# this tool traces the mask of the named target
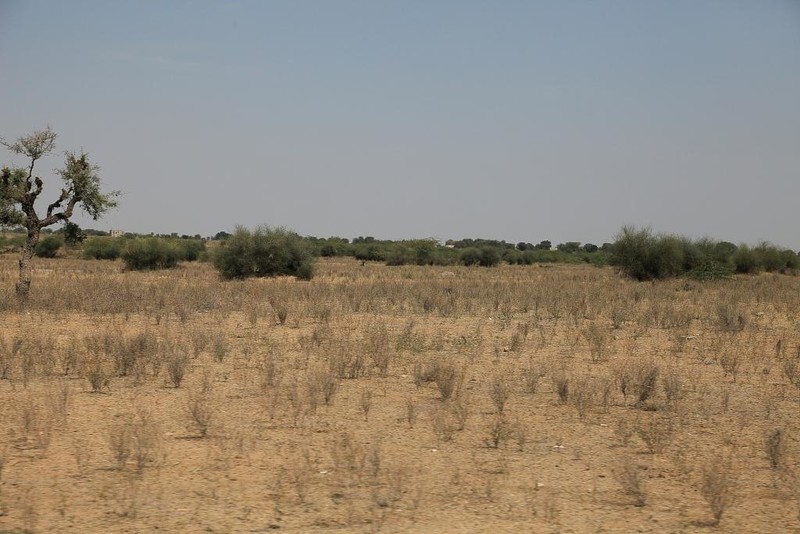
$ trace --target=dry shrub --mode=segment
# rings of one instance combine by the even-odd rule
[[[198,358],[201,353],[208,347],[210,340],[210,336],[208,330],[204,328],[196,328],[190,331],[190,343],[191,345],[193,358]]]
[[[494,376],[492,379],[489,386],[489,395],[498,413],[502,415],[507,401],[510,395],[510,389],[506,380],[502,373]]]
[[[556,391],[559,398],[560,402],[564,403],[568,402],[570,395],[570,380],[563,371],[555,374],[552,379]]]
[[[741,359],[738,351],[728,350],[723,353],[719,361],[725,377],[729,375],[732,377],[734,382],[736,382],[741,361]]]
[[[368,416],[372,406],[373,391],[368,389],[361,392],[360,403],[360,407],[363,413],[365,421],[368,421]]]
[[[281,381],[283,374],[283,370],[277,358],[271,351],[261,357],[258,367],[260,376],[260,386],[262,391],[266,391],[277,386]]]
[[[124,417],[122,422],[109,428],[109,445],[118,470],[123,470],[131,458],[135,463],[137,472],[141,473],[147,465],[157,462],[160,454],[162,438],[160,426],[154,420],[152,413],[144,409],[139,409],[136,414]]]
[[[228,354],[230,349],[229,344],[224,332],[220,331],[215,331],[212,335],[211,347],[212,355],[216,361],[222,363]]]
[[[639,507],[645,506],[647,499],[647,494],[645,484],[645,479],[642,468],[635,463],[632,459],[626,457],[613,471],[614,478],[621,486],[625,494],[633,499],[634,506]]]
[[[636,425],[636,432],[646,445],[648,450],[652,454],[661,454],[669,445],[673,439],[675,431],[675,424],[671,416],[658,416],[649,419],[648,423]]]
[[[621,417],[617,419],[617,423],[614,429],[615,435],[622,446],[627,446],[636,430],[635,425],[626,419]]]
[[[414,367],[414,382],[417,388],[429,382],[434,382],[437,370],[437,366],[432,362],[428,362],[416,361]]]
[[[624,398],[627,399],[627,395],[633,395],[636,399],[636,405],[639,407],[644,407],[647,401],[653,398],[656,394],[660,369],[658,365],[651,361],[647,360],[629,360],[614,369],[615,380]]]
[[[194,432],[201,438],[207,435],[214,415],[210,395],[205,391],[201,390],[190,394],[187,408],[190,419],[189,430]]]
[[[69,382],[60,380],[54,384],[50,383],[46,393],[46,400],[48,409],[55,420],[62,425],[66,425],[67,417],[72,396],[72,392]]]
[[[2,481],[3,469],[8,458],[7,449],[7,445],[3,444],[0,448],[0,484]]]
[[[492,420],[489,425],[487,438],[484,442],[487,447],[492,448],[498,448],[510,438],[513,433],[512,428],[506,419],[502,415],[498,414]]]
[[[718,525],[724,513],[735,501],[735,481],[730,458],[720,455],[713,458],[702,470],[700,489],[702,495],[709,506],[713,517],[712,525]]]
[[[188,358],[186,354],[180,349],[176,348],[171,349],[166,361],[167,375],[171,383],[175,388],[179,387],[185,375]]]
[[[9,343],[4,337],[0,337],[0,379],[9,379],[11,376],[15,361],[18,359],[18,355],[23,345],[23,340],[19,338],[15,338]]]
[[[583,331],[583,336],[588,343],[590,351],[591,361],[597,363],[607,360],[608,356],[608,339],[609,335],[607,330],[596,323],[591,323],[588,328]]]
[[[99,358],[93,358],[88,364],[84,372],[84,376],[88,380],[93,393],[100,393],[105,389],[109,389],[110,385],[111,376]]]
[[[22,440],[18,445],[20,448],[46,450],[50,445],[54,423],[53,414],[42,406],[37,401],[36,397],[31,394],[25,394],[16,401],[16,405],[19,424],[22,431]]]
[[[316,399],[321,399],[325,406],[331,405],[339,384],[337,377],[331,369],[325,368],[321,368],[311,372],[307,377],[307,391],[312,412],[316,410]]]
[[[732,332],[740,332],[746,327],[747,321],[746,315],[734,305],[730,303],[722,303],[717,308],[717,321],[718,325],[723,331]]]
[[[573,387],[571,389],[569,396],[577,409],[580,419],[584,420],[588,412],[595,403],[596,392],[594,388],[594,384],[591,381],[584,379],[575,382]]]
[[[273,300],[271,303],[275,311],[278,324],[283,325],[286,323],[288,317],[289,309],[285,303],[281,302],[277,302]]]
[[[524,390],[527,394],[531,395],[535,394],[538,389],[540,379],[542,375],[541,369],[537,367],[531,366],[532,367],[527,367],[522,370],[522,374]]]
[[[370,326],[365,337],[365,349],[378,373],[382,377],[386,377],[392,360],[392,352],[390,340],[387,328],[383,323],[377,323]]]
[[[410,396],[406,401],[405,419],[410,427],[408,428],[413,428],[418,414],[418,406]]]
[[[676,369],[673,368],[666,371],[662,378],[662,384],[666,400],[667,407],[673,410],[677,408],[679,403],[683,396],[683,380],[680,372]]]
[[[330,368],[338,378],[347,379],[356,379],[364,375],[366,371],[366,359],[364,353],[359,350],[353,350],[348,347],[341,347],[338,351],[334,352],[330,358]]]
[[[768,435],[765,444],[765,450],[770,463],[771,468],[774,470],[779,468],[782,464],[785,456],[786,446],[786,439],[785,432],[780,428],[774,428]]]
[[[464,379],[464,373],[459,371],[452,362],[435,362],[433,368],[433,375],[432,379],[436,384],[441,396],[442,401],[446,401],[451,398],[458,395]]]
[[[352,433],[345,431],[340,433],[331,440],[330,451],[331,457],[333,461],[335,472],[346,482],[351,482],[360,477],[366,462],[366,454],[363,448],[355,439]]]
[[[94,360],[104,359],[110,356],[113,363],[114,374],[121,377],[141,372],[146,362],[154,358],[158,351],[158,344],[156,336],[152,332],[146,331],[127,337],[120,332],[107,332],[87,337],[85,343],[87,350]]]
[[[797,353],[793,356],[786,357],[785,355],[782,355],[782,366],[784,373],[791,384],[793,384],[796,388],[800,389],[800,347],[798,347]],[[781,353],[781,346],[777,350],[780,355]]]
[[[458,429],[458,423],[454,414],[447,406],[440,406],[433,412],[432,423],[433,431],[440,443],[444,442],[448,442],[452,440],[455,433]]]
[[[463,395],[450,399],[448,405],[453,417],[455,424],[456,431],[464,431],[465,425],[470,413],[468,399],[465,399]]]

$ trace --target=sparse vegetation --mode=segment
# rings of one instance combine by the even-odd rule
[[[757,532],[796,521],[796,509],[784,505],[792,496],[798,466],[795,451],[798,368],[800,282],[794,277],[737,275],[708,284],[678,279],[645,285],[592,265],[541,267],[387,266],[335,256],[318,260],[315,279],[303,284],[286,277],[225,282],[209,264],[189,263],[169,272],[123,271],[119,262],[86,262],[70,249],[56,259],[40,258],[48,276],[27,299],[26,309],[44,328],[35,330],[19,321],[18,308],[0,300],[0,417],[9,424],[0,439],[2,522],[23,529],[33,513],[20,505],[37,473],[49,472],[52,479],[35,504],[36,530],[56,530],[75,509],[73,524],[132,530],[180,530],[191,513],[192,524],[238,531],[274,524],[294,530],[379,528],[426,529],[445,505],[452,528],[496,528],[497,517],[485,513],[487,502],[503,512],[503,525],[524,530],[583,530],[588,509],[599,529],[652,528],[651,522],[686,529],[719,521]],[[515,249],[515,253],[583,254],[568,243],[558,251]],[[707,455],[722,443],[737,467]],[[6,279],[13,280],[16,258],[0,256]],[[734,505],[739,500],[761,507],[757,515]]]

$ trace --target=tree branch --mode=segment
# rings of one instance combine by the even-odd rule
[[[67,221],[72,217],[75,206],[82,199],[77,195],[73,195],[69,200],[66,207],[63,211],[51,214],[50,211],[50,207],[48,207],[48,216],[37,223],[41,229],[60,221]],[[56,202],[60,205],[61,200]]]
[[[60,197],[55,201],[48,206],[47,211],[47,216],[45,217],[50,217],[52,214],[54,209],[61,207],[61,204],[68,199],[71,190],[67,188],[63,188]]]

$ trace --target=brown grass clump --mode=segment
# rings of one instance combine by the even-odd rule
[[[709,507],[713,516],[712,525],[718,525],[724,514],[736,500],[735,481],[730,459],[720,456],[716,456],[702,469],[700,489],[702,495]]]
[[[622,488],[624,493],[632,499],[634,506],[639,507],[645,506],[647,499],[647,494],[645,482],[645,477],[642,468],[629,458],[625,458],[617,467],[613,472],[615,478]]]

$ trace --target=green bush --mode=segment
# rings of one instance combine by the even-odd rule
[[[91,237],[83,243],[83,258],[88,259],[114,260],[120,257],[124,246],[125,240],[121,238],[99,237]]]
[[[749,274],[758,273],[761,269],[761,265],[757,253],[751,248],[746,245],[741,245],[733,256],[733,260],[735,271],[736,273]]]
[[[180,261],[197,261],[206,249],[206,244],[204,240],[200,239],[180,239],[174,241],[175,245],[176,246],[180,257]]]
[[[709,259],[687,271],[686,276],[693,279],[701,281],[707,281],[727,278],[732,274],[732,270],[728,264],[719,262]]]
[[[166,269],[175,267],[181,257],[181,252],[176,244],[170,241],[153,237],[154,238],[138,239],[130,240],[121,255],[127,269],[130,270],[147,270]]]
[[[35,248],[34,252],[37,257],[48,258],[54,258],[64,243],[63,235],[49,235],[39,240]]]
[[[499,265],[501,258],[500,252],[496,247],[487,247],[480,248],[480,256],[479,265],[483,267],[493,267]]]
[[[303,280],[310,280],[314,275],[313,258],[308,246],[299,235],[287,229],[263,226],[251,231],[243,227],[237,227],[233,235],[224,242],[212,255],[212,262],[223,277],[227,279],[243,279],[249,277],[264,277],[282,275],[292,275]]]
[[[784,250],[767,243],[762,243],[752,248],[745,245],[737,246],[727,242],[717,242],[706,238],[693,241],[687,238],[668,235],[655,236],[647,229],[637,230],[631,227],[623,227],[617,240],[611,248],[613,263],[621,267],[626,274],[639,280],[651,280],[683,275],[700,280],[709,280],[727,277],[734,272],[745,274],[757,273],[763,271],[773,272],[778,271],[783,273],[800,269],[800,258],[792,250]]]
[[[358,244],[353,246],[353,257],[362,261],[386,261],[388,255],[383,246],[374,244]]]
[[[405,265],[410,264],[423,266],[424,265],[451,265],[457,262],[457,254],[454,250],[440,246],[437,241],[430,239],[417,239],[419,240],[400,241],[386,246],[386,264],[392,266]]]
[[[649,229],[636,229],[626,225],[620,232],[612,248],[613,254],[612,262],[621,268],[623,272],[629,276],[638,280],[647,280],[660,279],[675,276],[683,272],[684,252],[685,243],[679,238],[672,236],[654,236]]]
[[[481,250],[476,247],[468,247],[460,250],[459,257],[459,262],[464,265],[467,266],[479,265],[481,257]]]

